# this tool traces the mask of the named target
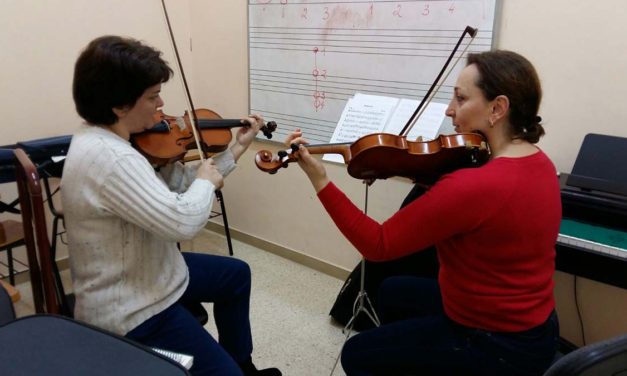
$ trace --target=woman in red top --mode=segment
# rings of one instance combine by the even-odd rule
[[[310,179],[322,203],[340,230],[366,259],[376,261],[395,259],[433,244],[437,247],[440,269],[438,281],[409,277],[392,277],[383,282],[379,292],[379,312],[384,325],[352,337],[345,345],[342,354],[342,364],[347,375],[397,375],[407,373],[426,375],[539,375],[548,368],[555,354],[559,332],[553,297],[554,249],[561,217],[561,203],[556,169],[547,156],[534,145],[545,132],[537,114],[541,98],[541,87],[535,68],[523,57],[510,51],[493,51],[469,55],[467,65],[460,74],[455,86],[454,95],[446,111],[457,132],[480,132],[486,137],[491,149],[491,159],[481,167],[461,169],[443,176],[423,195],[380,224],[363,213],[330,181],[322,164],[303,147],[299,148],[299,164]],[[287,143],[307,143],[298,130],[287,138]]]

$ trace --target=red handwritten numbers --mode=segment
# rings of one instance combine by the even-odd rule
[[[257,0],[257,3],[262,4],[267,4],[271,3],[272,0]],[[266,7],[264,5],[262,8],[263,13],[264,12],[266,11]]]
[[[425,4],[425,5],[421,14],[424,16],[428,16],[430,14],[429,5],[430,4]]]
[[[455,9],[455,4],[456,3],[452,2],[449,7],[448,9],[449,13],[450,14],[452,15],[454,13]]]
[[[313,105],[316,112],[323,109],[325,104],[325,100],[326,94],[324,91],[320,91],[318,87],[318,83],[320,78],[326,79],[326,69],[322,70],[319,70],[317,64],[317,55],[320,51],[318,47],[314,47],[313,51],[314,55],[314,68],[312,72],[312,76],[314,77],[314,81],[315,87],[313,95]]]
[[[286,9],[285,5],[287,5],[288,1],[289,0],[280,0],[280,4],[283,5],[282,8],[282,18],[285,18],[285,7]]]
[[[401,12],[402,6],[401,4],[397,4],[395,9],[394,9],[392,13],[394,17],[402,18]]]
[[[306,19],[307,19],[307,15],[308,9],[309,8],[305,7],[302,10],[301,14],[301,18]]]

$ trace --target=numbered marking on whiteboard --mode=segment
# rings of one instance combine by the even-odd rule
[[[401,12],[402,6],[401,4],[397,4],[395,9],[393,10],[392,14],[397,17],[400,18],[402,18]]]
[[[317,112],[323,109],[325,104],[325,100],[326,94],[324,91],[320,91],[318,85],[320,78],[326,79],[326,69],[322,70],[318,69],[317,59],[317,55],[320,51],[318,47],[314,47],[313,51],[314,55],[314,67],[312,71],[312,75],[314,80],[315,89],[313,95],[313,102],[314,110]]]

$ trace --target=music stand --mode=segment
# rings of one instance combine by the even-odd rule
[[[344,334],[348,331],[349,335],[353,324],[358,315],[363,311],[368,317],[377,327],[380,326],[380,321],[372,304],[365,290],[365,259],[363,256],[361,262],[360,288],[354,304],[353,315],[346,325],[342,330]]]
[[[353,311],[353,315],[342,330],[342,333],[346,334],[345,341],[349,338],[352,331],[353,324],[360,313],[364,312],[373,323],[377,327],[381,326],[380,321],[372,304],[365,289],[365,259],[363,256],[360,263],[361,267],[360,284],[360,289],[355,300]],[[367,214],[368,194],[368,188],[374,181],[363,181],[366,185],[365,196],[365,206],[364,213]],[[340,350],[330,374],[332,376],[337,366],[341,354]]]

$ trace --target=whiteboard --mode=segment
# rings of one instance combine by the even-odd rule
[[[274,120],[278,125],[274,140],[281,142],[294,128],[301,128],[310,143],[328,143],[349,98],[358,93],[416,99],[422,99],[441,69],[466,27],[471,26],[479,30],[476,37],[434,98],[434,102],[447,103],[451,98],[456,77],[465,64],[464,56],[468,53],[488,50],[492,47],[496,0],[428,1],[347,0],[343,1],[315,0],[249,0],[249,74],[250,112],[263,114],[266,120]],[[467,37],[458,51],[459,56],[470,38]]]

